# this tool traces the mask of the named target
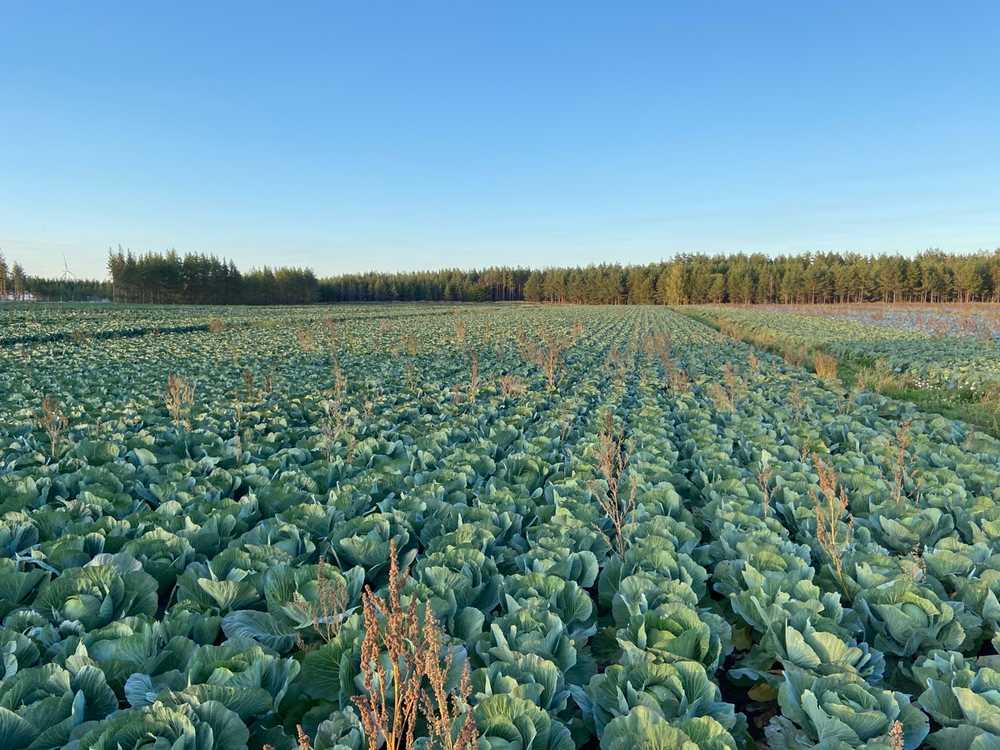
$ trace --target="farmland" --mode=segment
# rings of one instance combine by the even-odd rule
[[[1000,747],[1000,442],[975,428],[866,388],[850,388],[671,309],[645,306],[413,305],[266,308],[17,305],[0,308],[0,648],[0,748],[291,750],[306,744],[318,750],[406,747],[403,708],[412,695],[414,746],[452,749],[477,744],[485,750],[603,749]],[[764,327],[791,326],[796,337],[862,342],[886,358],[898,349],[911,364],[925,345],[919,334],[894,332],[883,342],[842,333],[861,323],[738,311]],[[957,338],[926,365],[931,378],[991,343]]]
[[[751,308],[710,306],[687,308],[687,313],[740,339],[780,352],[794,364],[815,365],[816,353],[834,358],[839,366],[839,375],[844,381],[916,402],[930,410],[969,421],[1000,436],[1000,342],[994,330],[998,308],[985,304],[971,309],[942,306],[861,306],[802,308]]]
[[[888,304],[859,305],[771,306],[772,310],[850,320],[869,325],[930,333],[939,337],[948,336],[970,336],[986,339],[1000,339],[1000,307],[993,304],[940,305],[912,304],[892,305]]]

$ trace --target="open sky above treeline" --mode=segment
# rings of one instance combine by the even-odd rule
[[[297,4],[291,8],[230,2],[145,6],[126,2],[10,4],[0,27],[0,250],[39,276],[57,276],[67,263],[77,277],[103,277],[109,247],[215,253],[247,268],[267,264],[312,267],[320,277],[357,271],[656,262],[682,252],[919,251],[933,246],[960,253],[997,246],[1000,235],[1000,88],[995,82],[1000,5],[994,2],[775,3],[430,3]]]

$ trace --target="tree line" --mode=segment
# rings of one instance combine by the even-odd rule
[[[23,268],[18,262],[14,262],[9,266],[3,254],[0,252],[0,299],[12,298],[17,299],[23,299],[27,291],[28,277]]]
[[[0,297],[32,295],[41,299],[107,299],[122,302],[239,304],[292,304],[400,301],[522,301],[591,304],[689,304],[712,303],[762,304],[766,303],[949,302],[1000,301],[1000,250],[966,255],[930,250],[914,256],[843,253],[812,253],[772,257],[763,254],[681,255],[664,262],[626,266],[616,264],[538,269],[496,266],[483,269],[348,274],[318,279],[309,268],[264,268],[241,272],[232,261],[210,255],[169,252],[136,254],[119,249],[108,254],[109,282],[45,279],[27,276],[17,262],[9,269],[0,255]]]
[[[665,262],[628,266],[609,264],[584,267],[561,267],[538,270],[498,267],[470,271],[448,270],[408,273],[364,273],[320,279],[321,301],[487,301],[520,300],[539,302],[591,304],[670,304],[735,303],[739,304],[790,303],[796,304],[878,302],[1000,302],[1000,249],[992,253],[961,255],[929,250],[916,256],[821,253],[772,257],[762,254],[682,255]]]
[[[605,304],[692,304],[715,303],[757,304],[816,304],[872,302],[947,302],[1000,301],[1000,250],[990,253],[961,255],[929,250],[916,256],[821,253],[772,257],[761,254],[707,255],[683,255],[666,262],[637,266],[604,265],[585,268],[559,268],[533,272],[525,284],[525,299],[535,301],[600,303]]]
[[[212,304],[265,304],[269,305],[308,304],[319,301],[319,283],[311,269],[287,267],[253,269],[242,273],[232,261],[210,255],[189,253],[182,256],[175,251],[162,253],[152,252],[139,255],[120,250],[110,253],[107,266],[111,281],[111,298],[114,302]]]

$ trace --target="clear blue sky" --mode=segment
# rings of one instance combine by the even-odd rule
[[[533,265],[653,261],[683,251],[797,251],[815,249],[912,252],[931,246],[960,250],[1000,247],[1000,2],[588,3],[163,3],[5,2],[0,20],[0,249],[35,273],[60,273],[64,251],[76,275],[103,275],[107,246],[216,252],[245,267],[267,263],[307,264],[321,272],[517,263]]]

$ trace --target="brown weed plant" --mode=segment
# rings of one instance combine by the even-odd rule
[[[419,343],[415,335],[409,332],[408,334],[404,335],[401,342],[402,349],[408,356],[413,357],[417,355],[419,348]]]
[[[422,681],[421,669],[422,655],[427,649],[417,601],[414,597],[405,608],[400,599],[402,577],[399,572],[395,541],[390,541],[388,598],[384,599],[366,587],[362,595],[364,634],[361,646],[361,674],[365,695],[352,697],[361,715],[369,750],[378,750],[383,746],[388,750],[402,750],[413,746]]]
[[[504,398],[513,398],[526,393],[526,387],[521,379],[514,375],[510,374],[504,374],[499,379],[499,388]]]
[[[926,561],[923,555],[924,551],[924,546],[918,541],[903,560],[907,564],[903,566],[903,572],[913,583],[918,583],[926,579],[927,569]]]
[[[905,746],[905,737],[902,723],[896,719],[892,724],[888,736],[888,745],[891,750],[904,750]]]
[[[315,578],[316,600],[307,604],[306,609],[313,631],[325,645],[335,640],[340,632],[342,623],[348,604],[348,593],[346,585],[342,580],[330,578],[328,574],[329,566],[321,555],[315,569]],[[300,649],[306,650],[308,646],[300,636],[296,639]]]
[[[805,407],[805,402],[802,396],[800,383],[794,383],[789,390],[789,404],[795,414],[801,414]]]
[[[893,471],[893,499],[897,504],[901,502],[902,498],[908,463],[908,450],[912,441],[911,422],[907,419],[898,425],[896,433],[896,450]]]
[[[450,655],[442,665],[440,628],[428,606],[421,608],[414,597],[405,607],[400,599],[407,574],[399,571],[396,545],[393,539],[390,543],[388,592],[386,597],[375,594],[368,586],[363,593],[362,602],[365,631],[361,646],[361,673],[365,694],[352,699],[359,710],[366,737],[368,750],[408,750],[413,747],[419,711],[423,714],[431,738],[448,750],[471,750],[476,744],[477,732],[467,700],[471,691],[467,671],[456,691],[449,691],[446,686],[446,675],[452,664]],[[456,738],[452,730],[459,715],[466,717]]]
[[[667,371],[668,382],[671,390],[676,393],[685,393],[689,391],[691,387],[691,382],[686,370],[672,364]]]
[[[881,394],[888,389],[903,385],[902,381],[896,375],[887,361],[879,358],[872,366],[862,368],[858,373],[855,380],[856,387],[863,390],[870,390]]]
[[[336,352],[338,341],[337,331],[338,332],[336,320],[332,317],[328,317],[323,320],[323,325],[327,335],[327,345],[331,351]]]
[[[732,403],[737,403],[746,397],[748,390],[747,385],[742,376],[737,373],[731,363],[725,362],[723,369],[723,382]]]
[[[38,418],[39,425],[44,430],[48,437],[52,461],[58,460],[61,439],[68,426],[68,420],[58,399],[51,395],[45,395],[41,403],[41,411]]]
[[[424,642],[426,646],[420,666],[427,683],[427,689],[421,690],[420,697],[421,708],[433,746],[446,750],[472,750],[477,744],[478,733],[468,701],[468,696],[472,693],[468,663],[464,666],[457,690],[448,690],[447,677],[453,666],[454,658],[450,652],[442,659],[441,631],[433,614],[427,614],[424,627]],[[453,730],[459,726],[457,736]]]
[[[630,453],[621,435],[616,433],[613,413],[608,409],[603,415],[602,426],[598,436],[598,468],[605,481],[604,488],[595,482],[591,488],[601,508],[611,525],[614,537],[609,540],[620,557],[624,557],[628,544],[628,528],[633,518],[636,507],[638,484],[633,477],[627,495],[622,495],[621,484],[630,461]]]
[[[255,378],[254,374],[250,368],[243,368],[242,373],[242,377],[246,400],[251,401],[256,400],[256,395]]]
[[[347,391],[348,385],[347,378],[339,363],[339,359],[334,358],[331,368],[331,375],[332,381],[330,391],[330,395],[338,404],[341,403]]]
[[[467,397],[470,402],[475,401],[477,397],[479,389],[479,362],[476,350],[471,350],[469,354],[469,366],[470,370],[468,387],[467,392]]]
[[[612,346],[606,351],[604,362],[604,367],[609,370],[613,370],[621,366],[622,354],[622,350],[616,346]]]
[[[726,389],[718,383],[711,383],[707,386],[706,393],[713,403],[717,411],[724,412],[730,412],[734,411],[734,407],[732,399]]]
[[[566,345],[564,338],[550,331],[545,331],[538,334],[535,341],[522,333],[519,339],[522,351],[522,355],[525,360],[534,364],[545,374],[548,390],[555,390],[563,358]]]
[[[190,427],[189,419],[195,396],[195,386],[178,374],[168,373],[167,386],[165,397],[165,406],[173,422],[179,427]]]
[[[805,346],[788,344],[781,349],[781,354],[784,360],[789,364],[796,367],[800,367],[804,365],[808,358],[807,351]]]
[[[825,381],[833,382],[838,380],[838,361],[832,356],[822,352],[815,352],[813,356],[813,369],[818,377]]]
[[[420,379],[416,366],[412,360],[406,360],[403,365],[403,379],[409,389],[412,390],[416,389]]]
[[[319,422],[319,432],[323,439],[324,450],[328,462],[332,459],[333,450],[337,437],[345,426],[346,420],[342,404],[339,398],[323,401],[321,405],[322,410]]]
[[[559,369],[562,361],[564,344],[559,337],[549,331],[542,335],[542,341],[538,354],[541,368],[545,374],[549,390],[555,389]]]
[[[644,344],[647,356],[651,358],[658,358],[669,386],[673,391],[684,392],[688,390],[690,385],[686,372],[677,367],[671,357],[671,343],[669,335],[664,333],[658,333],[646,338]]]
[[[298,344],[302,352],[309,353],[316,351],[316,345],[315,338],[310,330],[302,328],[304,329],[297,329],[295,333]]]
[[[773,473],[771,467],[762,467],[756,478],[758,486],[762,493],[762,512],[765,519],[769,516],[771,496],[772,493],[770,483]]]
[[[981,394],[979,400],[980,405],[986,410],[986,414],[992,427],[995,432],[1000,432],[1000,383],[995,383],[987,385]]]
[[[820,493],[813,492],[815,505],[816,531],[817,541],[832,563],[838,579],[843,581],[843,555],[853,529],[853,519],[848,511],[848,497],[845,489],[839,482],[835,469],[820,458],[817,453],[813,453],[813,463],[817,471]],[[840,520],[846,516],[846,524],[842,524]]]

